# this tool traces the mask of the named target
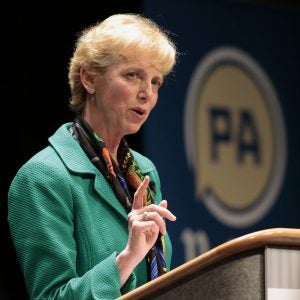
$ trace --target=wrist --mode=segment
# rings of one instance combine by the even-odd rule
[[[119,253],[116,258],[117,265],[119,269],[120,277],[120,286],[122,287],[129,277],[132,272],[139,262],[139,261],[135,259],[137,258],[133,256],[126,250],[128,249],[125,249]]]

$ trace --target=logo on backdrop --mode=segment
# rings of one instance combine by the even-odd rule
[[[229,226],[239,228],[249,226],[259,221],[270,209],[276,200],[283,181],[286,163],[286,142],[284,122],[278,98],[270,80],[264,70],[250,55],[239,49],[231,47],[221,47],[212,51],[201,60],[194,73],[189,84],[186,101],[184,126],[185,132],[185,146],[189,165],[194,170],[195,176],[196,197],[203,202],[211,213],[220,221]]]

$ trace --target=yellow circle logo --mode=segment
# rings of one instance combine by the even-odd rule
[[[257,62],[246,53],[238,49],[226,47],[214,50],[201,61],[193,75],[187,93],[185,116],[185,141],[188,161],[195,173],[196,197],[201,199],[215,217],[226,224],[235,227],[242,227],[251,225],[263,217],[270,208],[276,199],[283,180],[286,161],[286,147],[284,123],[278,99],[270,80]]]

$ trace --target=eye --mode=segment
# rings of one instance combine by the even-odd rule
[[[137,77],[137,73],[132,71],[130,72],[129,72],[125,75],[129,78],[136,78]]]
[[[157,79],[153,79],[152,82],[152,84],[158,88],[160,88],[162,84],[162,81]]]

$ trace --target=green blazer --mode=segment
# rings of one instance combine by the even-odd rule
[[[61,126],[49,140],[50,145],[38,153],[22,166],[13,180],[9,190],[8,199],[8,221],[10,226],[11,234],[29,294],[32,299],[114,299],[131,290],[147,282],[147,272],[145,259],[137,266],[121,290],[119,273],[116,261],[117,254],[127,245],[128,233],[127,213],[116,197],[108,182],[101,173],[90,161],[78,143],[69,133],[71,122]],[[149,176],[156,184],[155,203],[159,203],[161,199],[160,181],[156,168],[150,160],[136,152],[132,151],[142,173]],[[167,266],[169,270],[172,251],[170,239],[166,233],[165,238]]]

